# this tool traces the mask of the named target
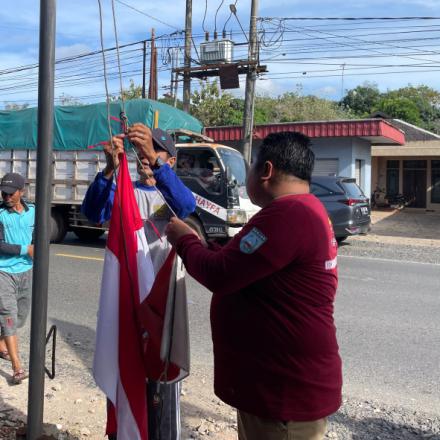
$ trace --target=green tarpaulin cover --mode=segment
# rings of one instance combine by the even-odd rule
[[[109,132],[107,118],[107,106],[105,102],[91,105],[77,106],[61,106],[55,107],[55,117],[53,145],[54,150],[81,150],[95,147],[101,142],[109,139]],[[155,111],[159,114],[158,125],[162,130],[185,129],[200,133],[203,125],[196,119],[186,113],[168,105],[156,101],[144,99],[125,101],[125,110],[129,123],[141,122],[153,128]],[[37,107],[15,111],[0,111],[0,149],[37,149]],[[111,125],[113,134],[121,133],[120,116],[123,104],[119,101],[110,103],[111,113]]]

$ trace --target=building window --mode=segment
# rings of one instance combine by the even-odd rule
[[[440,203],[440,160],[432,160],[431,163],[431,203]]]
[[[399,192],[399,172],[400,164],[399,160],[387,160],[386,183],[386,191],[388,195],[397,195]]]

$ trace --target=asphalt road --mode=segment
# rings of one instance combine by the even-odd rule
[[[351,256],[340,256],[339,263],[340,284],[336,306],[336,321],[341,352],[344,363],[344,394],[359,399],[376,400],[383,403],[431,413],[440,414],[440,385],[438,376],[440,361],[440,329],[439,323],[440,301],[440,265]],[[86,246],[73,239],[64,244],[51,246],[50,268],[49,321],[59,326],[60,338],[72,341],[80,348],[75,354],[81,358],[85,375],[92,381],[87,371],[91,363],[102,263],[104,239]],[[212,367],[211,345],[209,323],[209,311],[210,293],[191,278],[188,283],[192,354],[193,365],[200,369]]]

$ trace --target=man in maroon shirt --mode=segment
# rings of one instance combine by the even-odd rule
[[[327,416],[337,411],[341,403],[342,372],[333,317],[335,295],[337,287],[337,245],[327,213],[320,201],[308,191],[314,162],[314,155],[310,148],[310,139],[299,133],[285,132],[266,136],[248,175],[247,188],[251,201],[262,208],[232,241],[223,247],[203,243],[187,225],[178,219],[172,219],[167,228],[168,239],[176,248],[190,274],[213,293],[211,305],[211,321],[214,352],[215,392],[218,397],[238,410],[238,431],[240,440],[319,440],[325,437]]]

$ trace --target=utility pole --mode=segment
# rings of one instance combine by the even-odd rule
[[[151,32],[151,45],[150,68],[150,77],[148,97],[149,99],[156,100],[158,99],[157,80],[157,51],[155,45],[155,29],[153,28]]]
[[[144,39],[143,44],[143,65],[142,84],[142,98],[146,98],[146,42]]]
[[[178,97],[177,98],[178,88],[178,75],[179,74],[175,73],[174,78],[174,90],[173,94],[174,100],[174,107],[177,107],[177,103]],[[176,69],[179,64],[179,51],[176,47],[174,54],[174,66]]]
[[[56,0],[40,0],[39,64],[37,157],[36,188],[35,245],[35,254],[33,274],[30,356],[28,399],[27,440],[37,440],[42,433],[44,407],[45,357],[48,293],[50,221],[52,174],[52,159],[54,108],[55,37],[56,19]]]
[[[258,9],[258,0],[252,0],[251,9],[249,41],[248,60],[249,64],[246,79],[245,101],[244,105],[243,124],[243,140],[242,147],[245,160],[250,164],[252,155],[252,137],[254,113],[255,91],[255,87],[257,72],[257,68],[256,63],[258,59],[258,52],[257,29],[256,25]]]
[[[192,0],[186,0],[186,8],[185,31],[185,47],[184,68],[185,66],[183,85],[183,110],[189,114],[190,108],[191,84],[190,70],[191,65],[191,53],[192,31]]]

